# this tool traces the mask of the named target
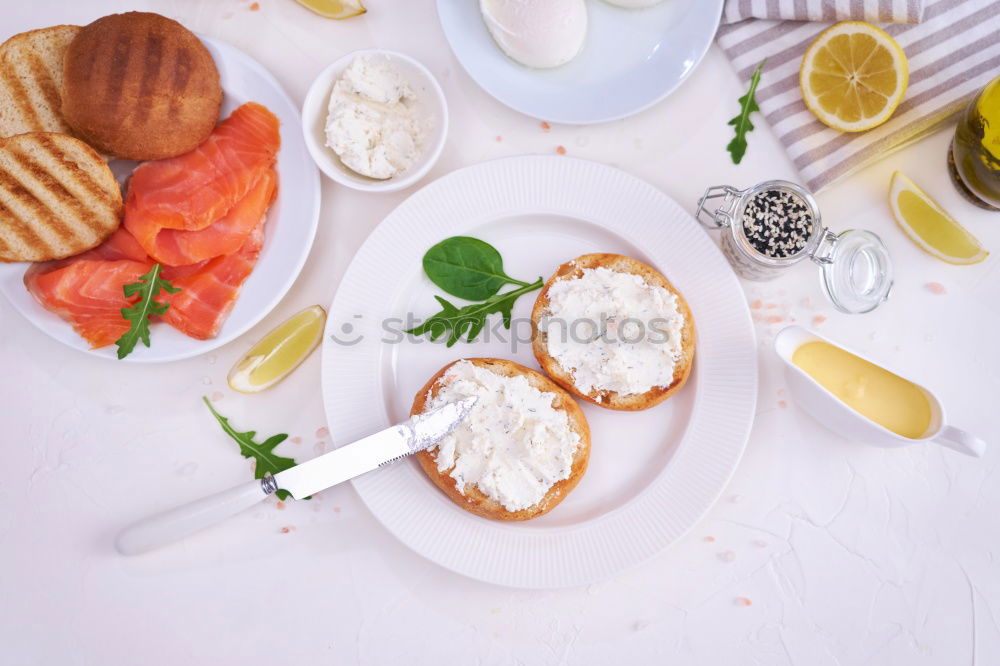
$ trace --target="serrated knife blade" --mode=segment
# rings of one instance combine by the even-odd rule
[[[430,447],[451,432],[469,413],[476,401],[474,396],[415,416],[406,421],[320,456],[274,475],[273,480],[276,488],[288,491],[296,499],[302,499],[320,491],[375,469],[380,466]]]

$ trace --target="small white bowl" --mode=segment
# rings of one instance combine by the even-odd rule
[[[357,190],[372,192],[385,192],[401,190],[414,184],[426,175],[439,158],[445,143],[448,127],[448,110],[444,94],[438,82],[426,67],[409,56],[397,52],[379,49],[367,49],[348,53],[327,66],[316,78],[309,89],[302,108],[302,125],[307,147],[314,161],[325,174],[338,183]],[[418,114],[424,115],[428,125],[421,156],[405,171],[391,178],[382,180],[366,177],[345,166],[335,152],[326,145],[325,129],[329,100],[335,81],[354,59],[364,55],[388,57],[399,70],[418,98]]]

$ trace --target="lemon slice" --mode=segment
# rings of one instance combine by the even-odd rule
[[[903,50],[891,36],[876,26],[864,22],[850,21],[836,24],[819,35],[804,54],[800,69],[800,88],[806,106],[823,123],[835,129],[847,132],[858,132],[873,128],[888,120],[903,98],[908,82],[908,62]]]
[[[890,187],[890,205],[896,221],[908,236],[926,252],[948,263],[963,265],[979,263],[989,255],[978,240],[905,175],[897,171],[893,175]]]
[[[296,0],[299,4],[324,17],[334,19],[346,19],[366,13],[366,9],[360,0]]]
[[[245,393],[256,393],[273,386],[293,371],[317,346],[321,340],[327,315],[322,307],[315,305],[296,314],[271,331],[255,345],[234,365],[228,376],[229,386],[234,390]]]

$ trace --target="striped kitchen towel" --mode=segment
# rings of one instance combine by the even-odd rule
[[[747,81],[758,64],[767,57],[756,98],[763,114],[810,189],[819,190],[940,127],[950,116],[962,109],[987,82],[1000,74],[1000,0],[728,0],[717,40],[742,79]],[[799,89],[798,74],[802,55],[815,37],[833,21],[850,19],[877,22],[898,41],[909,59],[910,75],[906,95],[890,120],[875,129],[859,133],[843,133],[821,124],[804,105]]]

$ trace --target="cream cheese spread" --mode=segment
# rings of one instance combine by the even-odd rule
[[[417,97],[388,57],[363,55],[355,58],[336,81],[329,102],[326,129],[327,146],[334,150],[345,166],[362,175],[378,179],[388,179],[406,170],[418,159],[422,151],[427,128],[417,112]]]
[[[675,365],[682,355],[682,332],[685,316],[679,311],[676,295],[661,287],[650,285],[640,276],[599,267],[585,269],[579,277],[557,281],[548,289],[549,307],[540,324],[547,337],[548,352],[572,377],[574,385],[583,393],[606,390],[628,395],[644,393],[655,387],[669,386],[673,381]]]
[[[438,444],[434,453],[438,471],[451,475],[462,495],[466,484],[473,484],[485,495],[510,511],[522,510],[539,503],[554,484],[570,477],[574,456],[580,444],[580,437],[571,427],[567,413],[552,406],[556,394],[535,389],[524,376],[507,377],[478,366],[467,360],[461,360],[450,367],[440,380],[443,384],[436,395],[428,397],[425,409],[431,409],[475,395],[479,399],[464,421]]]

